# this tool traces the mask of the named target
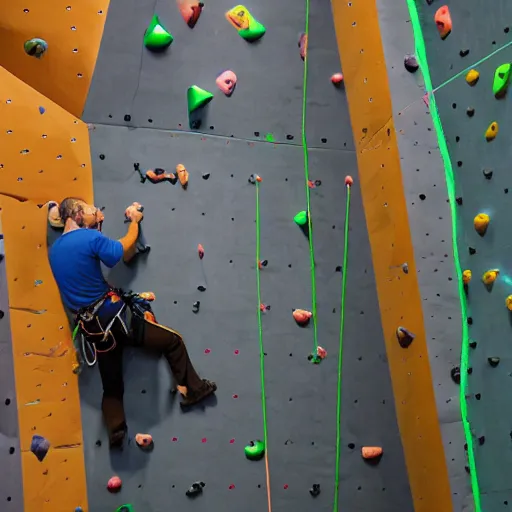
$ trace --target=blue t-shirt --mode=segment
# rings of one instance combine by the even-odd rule
[[[99,299],[108,291],[109,287],[102,273],[101,262],[109,268],[115,266],[121,259],[123,255],[123,247],[120,241],[110,239],[97,230],[89,229],[77,229],[61,235],[59,239],[54,242],[49,252],[49,260],[52,271],[60,291],[63,302],[69,309],[76,311],[93,303]]]

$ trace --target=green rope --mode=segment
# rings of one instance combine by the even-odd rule
[[[481,512],[481,499],[475,460],[473,441],[468,415],[466,392],[468,382],[469,350],[469,336],[467,322],[467,310],[466,297],[464,291],[457,239],[457,217],[455,195],[455,185],[453,169],[434,94],[429,94],[430,102],[430,109],[444,166],[452,221],[452,239],[454,260],[458,283],[462,318],[462,338],[460,371],[461,377],[459,398],[463,428],[468,449],[467,452],[473,496],[475,505],[475,512]],[[422,71],[427,91],[432,91],[432,82],[427,58],[426,49],[417,8],[414,0],[406,0],[408,5],[414,34],[416,55]]]
[[[268,457],[268,431],[266,405],[265,380],[265,371],[263,338],[261,302],[260,268],[260,211],[259,188],[259,182],[256,180],[256,263],[256,273],[257,295],[258,304],[257,306],[258,329],[260,356],[260,369],[261,391],[261,399],[263,423],[263,429],[265,449]],[[270,489],[267,490],[269,497],[269,509],[270,507]],[[269,474],[267,478],[270,483]]]
[[[339,343],[338,366],[337,408],[336,439],[336,454],[335,477],[335,491],[333,512],[338,512],[339,486],[340,445],[341,415],[341,399],[342,367],[343,341],[345,317],[346,291],[347,268],[348,256],[349,222],[350,201],[351,193],[351,186],[346,186],[347,192],[344,233],[344,247],[342,273],[341,302]]]
[[[315,264],[313,238],[313,233],[311,217],[311,213],[309,181],[309,156],[306,133],[307,92],[308,62],[308,50],[306,49],[304,60],[303,91],[302,120],[301,133],[302,131],[302,144],[304,156],[304,167],[307,209],[308,225],[308,232],[310,259],[311,287],[313,328],[314,342],[314,349],[313,353],[316,354],[316,350],[318,346],[317,321],[316,283],[315,274]],[[309,22],[310,0],[306,0],[305,29],[305,33],[309,43]]]

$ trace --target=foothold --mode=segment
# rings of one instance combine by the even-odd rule
[[[199,259],[203,259],[205,253],[204,248],[202,245],[203,244],[198,244],[198,247],[197,247]]]
[[[482,280],[485,285],[488,286],[492,285],[496,280],[499,274],[499,269],[493,269],[485,272],[482,277]]]
[[[469,344],[470,348],[475,349],[476,349],[477,345],[477,342],[476,341],[473,341],[469,342]]]
[[[403,263],[402,265],[402,269],[405,274],[408,274],[409,272],[409,270],[408,263]]]
[[[76,507],[74,512],[83,512],[83,511],[82,507],[78,506],[80,507]]]
[[[246,458],[250,460],[255,461],[262,459],[265,454],[265,443],[260,440],[255,440],[257,441],[252,441],[246,446],[244,450]]]
[[[473,69],[471,69],[466,75],[466,82],[471,86],[472,86],[476,85],[479,80],[480,74],[477,70]]]
[[[205,483],[200,481],[197,481],[192,484],[186,492],[186,496],[193,498],[198,496],[198,495],[202,494]]]
[[[183,189],[186,189],[188,186],[189,174],[187,170],[183,164],[178,164],[176,167],[176,173]]]
[[[474,227],[476,231],[480,236],[484,236],[488,228],[490,222],[490,218],[488,214],[483,213],[479,213],[474,219]]]
[[[269,311],[271,308],[271,306],[263,303],[261,303],[260,306],[260,311],[265,312],[265,311]]]
[[[439,8],[435,14],[434,18],[437,28],[442,39],[446,39],[451,32],[452,28],[452,22],[450,12],[448,6],[445,5]]]
[[[127,114],[124,117],[124,121],[126,122],[130,122],[131,120],[131,115]]]
[[[349,175],[348,174],[345,178],[345,184],[348,188],[349,187],[353,185],[353,178]]]
[[[307,211],[299,211],[294,217],[294,221],[297,225],[302,227],[307,225],[308,223],[308,216]]]
[[[187,93],[188,109],[189,114],[200,108],[204,107],[206,105],[211,101],[214,96],[212,93],[199,87],[195,85],[191,85],[188,89]]]
[[[198,291],[202,292],[206,291],[206,287],[202,285],[199,285],[197,288]]]
[[[506,63],[499,66],[496,70],[494,75],[493,86],[493,93],[496,98],[501,98],[506,94],[509,84],[512,66],[510,63]]]
[[[506,299],[506,305],[509,311],[512,311],[512,295],[509,295]]]
[[[47,454],[50,447],[50,442],[42,436],[38,435],[33,435],[31,443],[30,450],[37,458],[41,462],[43,461]]]
[[[459,53],[460,56],[462,57],[466,57],[470,52],[470,50],[468,49],[461,49]]]
[[[317,497],[320,493],[320,484],[313,484],[309,491],[310,495],[314,497]]]
[[[46,41],[42,39],[38,38],[32,38],[34,39],[27,40],[24,44],[24,49],[26,54],[40,59],[48,49],[48,45]]]
[[[500,358],[498,357],[489,357],[488,360],[489,365],[494,368],[498,366],[500,361]]]
[[[450,373],[452,379],[456,384],[460,384],[461,377],[460,372],[460,368],[458,367],[453,367]]]
[[[144,44],[147,49],[156,52],[164,50],[171,45],[174,39],[171,33],[166,30],[161,23],[158,16],[154,15],[144,35]]]
[[[267,267],[268,263],[268,260],[264,259],[266,260],[261,260],[258,262],[258,266],[260,270],[261,269],[265,267]]]
[[[475,248],[471,247],[469,247],[468,250],[470,255],[473,255],[477,253],[475,252],[477,252]]]
[[[255,174],[251,174],[249,178],[248,177],[248,182],[252,184],[256,184],[256,182],[262,182],[262,178],[259,175]]]
[[[300,309],[294,309],[292,314],[294,319],[297,323],[299,325],[304,327],[304,326],[308,325],[310,320],[312,316],[312,313],[306,310]]]
[[[489,169],[483,169],[483,173],[484,177],[488,180],[491,180],[493,175],[493,171]]]
[[[338,87],[343,83],[344,77],[342,73],[336,73],[331,76],[331,83],[336,86]]]
[[[322,361],[327,355],[327,351],[323,347],[319,346],[317,348],[317,357],[321,359]]]
[[[308,36],[306,33],[302,33],[299,37],[298,46],[300,50],[300,56],[304,61],[307,55],[308,41]]]
[[[383,449],[380,447],[362,447],[361,452],[363,459],[368,460],[372,460],[379,459],[383,454]]]
[[[499,129],[498,123],[496,122],[492,122],[487,129],[485,133],[485,137],[487,142],[490,142],[495,139],[498,133]]]
[[[39,112],[42,116],[46,111],[46,110],[43,106],[39,106]]]
[[[411,73],[415,73],[419,68],[419,65],[417,60],[415,56],[410,54],[407,54],[404,59],[404,65],[407,71]]]
[[[202,179],[204,180],[208,180],[210,176],[210,173],[203,173],[202,175]]]
[[[321,180],[308,180],[308,187],[312,189],[314,189],[320,186],[321,186]]]
[[[193,309],[191,310],[195,313],[198,313],[200,308],[200,301],[195,301],[193,304]]]
[[[479,445],[481,446],[485,444],[485,436],[480,436],[478,439]]]
[[[125,504],[116,509],[116,512],[135,512],[135,511],[134,507],[130,504]]]
[[[145,449],[150,448],[153,446],[153,439],[151,435],[149,434],[145,434],[138,433],[135,437],[136,444],[140,447]]]
[[[217,77],[216,82],[219,89],[228,97],[230,97],[234,91],[237,83],[237,76],[233,71],[229,70],[225,70]]]
[[[247,8],[242,5],[238,5],[226,13],[226,18],[238,32],[241,37],[247,41],[252,42],[261,38],[266,32],[264,25],[254,18],[250,13]]]
[[[414,334],[405,328],[400,326],[399,328],[398,326],[396,333],[397,339],[399,343],[402,348],[408,348],[411,344],[415,338],[415,334]]]
[[[460,196],[456,198],[456,202],[459,206],[463,204],[463,201],[462,196],[461,198]]]
[[[195,0],[178,0],[178,7],[183,18],[187,24],[189,28],[193,29],[198,21],[205,3]]]
[[[466,111],[467,116],[469,117],[473,117],[475,113],[475,109],[472,107],[468,107]]]
[[[465,286],[469,285],[470,282],[472,278],[472,274],[471,270],[468,269],[463,271],[462,276],[463,283]]]
[[[342,272],[342,266],[338,265],[335,270],[335,272]]]
[[[109,479],[109,480],[107,484],[107,488],[111,493],[115,493],[120,491],[122,486],[122,482],[121,480],[118,476],[114,476]]]

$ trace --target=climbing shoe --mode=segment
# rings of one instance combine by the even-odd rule
[[[196,391],[189,391],[186,397],[183,398],[180,404],[182,408],[186,408],[199,402],[214,393],[217,389],[216,383],[205,379],[203,379],[203,385]]]

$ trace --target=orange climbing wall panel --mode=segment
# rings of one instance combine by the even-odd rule
[[[379,303],[399,426],[403,445],[415,512],[449,512],[453,511],[449,482],[436,406],[424,328],[421,299],[416,274],[414,254],[402,181],[400,162],[393,120],[392,106],[375,0],[332,0],[339,51],[341,56],[353,131],[356,145],[360,179],[368,232],[370,237]],[[397,342],[395,331],[401,324],[418,336],[407,350],[402,349]],[[409,275],[403,274],[400,267],[403,262],[409,262]]]
[[[5,0],[0,3],[0,46],[4,49],[0,54],[0,65],[41,93],[54,101],[74,115],[80,116],[84,107],[94,69],[110,0],[53,0],[46,2],[39,0]],[[49,48],[40,60],[29,56],[24,52],[24,42],[35,37],[41,38],[48,42]]]
[[[64,196],[78,195],[92,201],[92,177],[87,126],[0,67],[0,203],[6,255],[6,264],[22,460],[25,512],[66,512],[81,506],[87,512],[87,501],[78,382],[72,371],[71,335],[57,287],[52,276],[47,257],[46,234],[46,209],[38,206],[52,199],[61,200]],[[43,435],[51,442],[51,449],[42,463],[29,451],[33,434]],[[39,106],[45,106],[44,114],[40,113]]]

